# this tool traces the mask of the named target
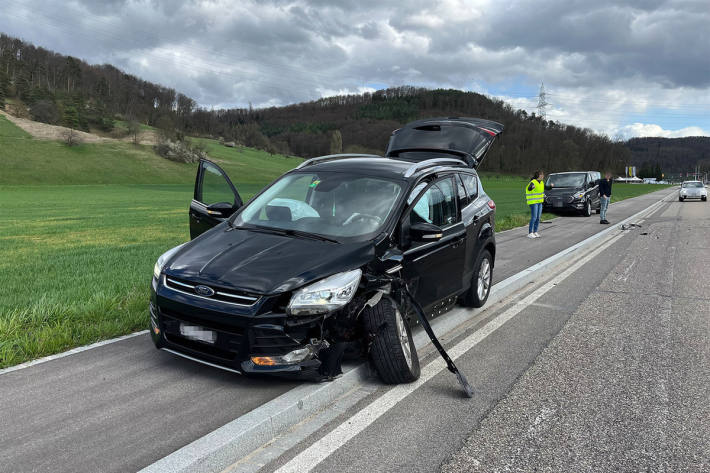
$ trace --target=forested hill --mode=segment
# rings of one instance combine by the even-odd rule
[[[632,153],[632,163],[640,168],[646,166],[660,164],[667,173],[691,172],[697,166],[704,170],[710,169],[710,137],[698,137],[670,138],[649,137],[643,138],[635,138],[628,140],[626,144]]]
[[[170,136],[212,136],[271,151],[308,157],[336,152],[383,152],[392,131],[410,120],[434,116],[474,116],[502,122],[506,129],[482,166],[487,170],[523,174],[539,168],[549,171],[587,169],[619,171],[630,162],[631,152],[627,147],[588,130],[544,120],[512,108],[507,104],[476,93],[453,90],[429,90],[405,86],[359,95],[330,97],[306,103],[263,109],[209,110],[197,107],[194,100],[169,88],[154,84],[125,73],[110,65],[90,65],[73,57],[63,56],[4,35],[0,35],[0,107],[7,100],[11,113],[26,114],[36,120],[83,129],[111,130],[115,119],[138,121],[167,131]]]

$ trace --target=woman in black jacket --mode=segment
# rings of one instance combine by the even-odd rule
[[[600,224],[610,224],[606,219],[606,214],[608,206],[610,201],[612,189],[612,184],[611,173],[607,172],[605,174],[605,178],[599,181],[600,205]]]

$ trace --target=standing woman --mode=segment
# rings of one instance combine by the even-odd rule
[[[529,231],[528,238],[539,238],[540,236],[537,232],[540,220],[544,198],[544,173],[538,169],[526,188],[526,199],[531,211],[531,218],[529,224]]]

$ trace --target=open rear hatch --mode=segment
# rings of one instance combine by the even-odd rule
[[[476,118],[443,117],[418,120],[407,124],[403,127],[394,131],[390,139],[386,156],[399,159],[416,162],[439,157],[449,157],[453,156],[466,162],[468,166],[474,169],[478,167],[495,139],[505,129],[502,124],[488,120]]]

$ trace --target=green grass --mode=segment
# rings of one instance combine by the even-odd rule
[[[191,197],[196,165],[171,162],[158,157],[147,147],[136,147],[127,143],[95,144],[68,148],[61,143],[35,140],[0,116],[0,320],[0,368],[89,343],[147,328],[146,310],[152,266],[161,253],[189,238],[187,211]],[[301,161],[250,149],[226,148],[214,140],[199,139],[207,148],[209,155],[227,171],[245,199]],[[497,203],[497,230],[527,224],[528,211],[524,201],[525,178],[485,175],[481,178],[487,191]],[[629,197],[645,191],[658,190],[659,186],[614,185],[614,198]]]

